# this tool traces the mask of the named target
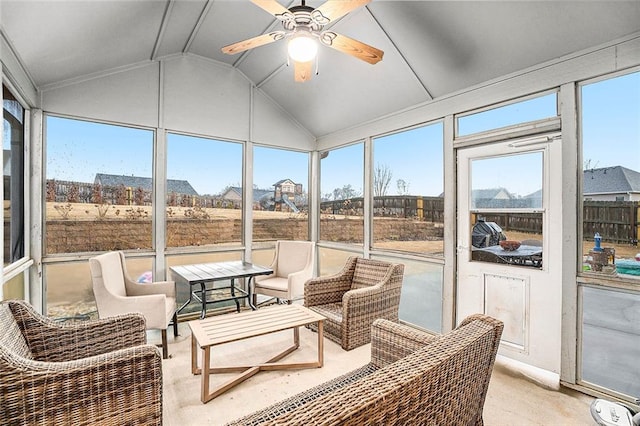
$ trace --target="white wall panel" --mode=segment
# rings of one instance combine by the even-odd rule
[[[341,131],[318,138],[318,150],[324,150],[369,136],[385,133],[419,123],[470,110],[508,99],[515,98],[559,86],[568,82],[577,81],[635,66],[640,65],[640,34],[636,33],[622,40],[574,54],[502,77],[426,103],[417,105],[387,116]]]
[[[183,56],[165,61],[163,94],[164,126],[167,130],[187,132],[235,140],[249,140],[250,95],[251,85],[242,75],[232,68],[193,56]]]
[[[30,78],[26,73],[13,53],[9,45],[6,41],[4,37],[0,37],[0,57],[2,64],[2,72],[8,77],[15,88],[19,91],[19,95],[25,99],[31,107],[37,107],[38,98],[36,89],[33,85]]]
[[[300,125],[291,119],[289,115],[262,92],[258,90],[254,90],[253,107],[253,129],[252,140],[258,143],[283,147],[289,147],[295,149],[309,151],[315,149],[315,138],[305,129]]]
[[[42,107],[44,111],[93,119],[104,120],[151,127],[156,127],[158,123],[158,111],[159,63],[150,63],[145,65],[99,76],[72,84],[56,87],[43,91],[42,98]]]

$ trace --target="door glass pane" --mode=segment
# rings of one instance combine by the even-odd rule
[[[240,245],[242,240],[242,213],[243,191],[242,187],[243,159],[243,144],[175,134],[167,134],[167,199],[166,203],[167,221],[167,247],[178,247],[216,245]]]
[[[320,240],[338,242],[362,246],[364,239],[363,202],[364,156],[364,143],[353,145],[321,153],[321,197]]]
[[[152,248],[152,172],[154,135],[153,131],[48,116],[46,120],[46,222],[45,253],[68,253]]]
[[[373,176],[373,248],[432,254],[443,257],[444,225],[443,140],[443,125],[438,123],[374,139],[373,144],[374,161]]]
[[[536,267],[542,267],[542,244],[543,214],[539,211],[542,207],[543,167],[543,152],[530,152],[528,153],[472,160],[471,167],[470,222],[471,226],[471,256],[472,260]]]
[[[254,153],[253,182],[254,180],[253,201],[253,242],[284,240],[308,240],[308,184],[309,154],[305,153],[262,147],[254,147]]]

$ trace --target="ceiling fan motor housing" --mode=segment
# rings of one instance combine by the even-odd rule
[[[294,31],[300,27],[305,27],[311,32],[317,34],[322,28],[322,27],[330,22],[329,18],[325,17],[321,12],[309,6],[303,5],[298,6],[294,6],[289,9],[289,13],[283,14],[277,17],[282,20],[282,24],[285,30],[290,31]]]

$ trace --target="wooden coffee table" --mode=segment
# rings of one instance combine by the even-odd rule
[[[323,366],[323,325],[324,317],[300,305],[278,305],[259,309],[255,311],[247,311],[236,314],[228,314],[188,322],[192,334],[191,357],[192,374],[202,374],[201,389],[201,401],[206,403],[233,387],[263,370],[317,368]],[[216,367],[211,368],[211,358],[210,349],[214,346],[255,337],[288,329],[293,329],[293,345],[267,361],[256,365],[251,365]],[[318,332],[317,353],[317,360],[306,362],[286,363],[278,361],[295,350],[299,347],[299,327],[307,325],[317,323]],[[210,374],[240,372],[241,374],[212,390],[210,388]],[[197,366],[197,349],[198,345],[202,350],[202,369]]]

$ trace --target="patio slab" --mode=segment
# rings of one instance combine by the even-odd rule
[[[164,405],[164,425],[220,425],[265,407],[365,364],[370,358],[370,344],[346,352],[338,345],[325,338],[324,367],[316,369],[265,372],[250,379],[205,405],[200,400],[200,377],[191,374],[190,363],[190,332],[186,323],[179,323],[180,336],[169,340],[169,351],[171,358],[163,361]],[[497,362],[493,373],[484,410],[485,425],[588,425],[595,424],[589,412],[589,405],[593,398],[572,390],[564,389],[557,391],[541,386],[520,373],[513,371],[509,365]],[[287,331],[219,346],[212,353],[213,363],[248,362],[259,360],[290,343],[291,332]],[[295,360],[315,351],[317,335],[303,327],[300,331],[301,349],[291,354],[286,360]],[[224,375],[214,375],[211,380],[222,381],[229,379]],[[150,342],[154,341],[155,336],[150,334]]]

